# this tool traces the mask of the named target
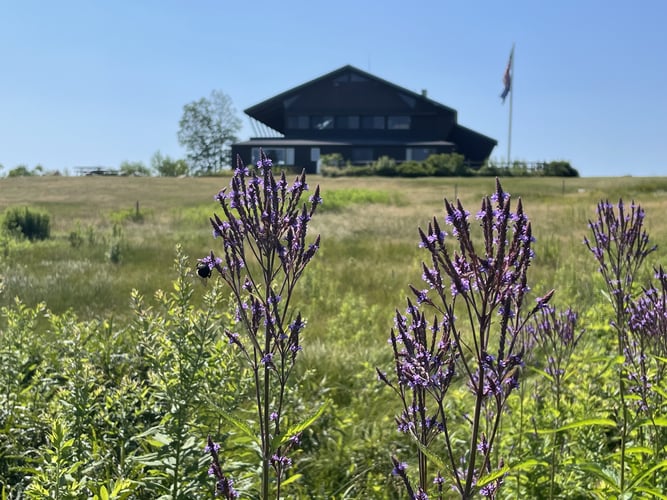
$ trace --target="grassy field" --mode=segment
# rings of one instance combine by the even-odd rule
[[[207,218],[217,209],[212,197],[229,182],[224,178],[157,178],[39,177],[0,179],[0,212],[8,207],[29,205],[45,209],[51,215],[52,239],[32,244],[4,244],[5,288],[1,303],[8,303],[16,294],[29,304],[45,301],[56,311],[71,309],[85,316],[123,316],[132,287],[147,293],[169,286],[176,243],[194,260],[216,247]],[[443,217],[443,198],[460,198],[465,207],[473,213],[479,209],[481,197],[493,191],[493,179],[443,179],[327,178],[309,177],[311,187],[320,183],[324,203],[313,222],[313,232],[322,234],[322,253],[317,262],[317,286],[308,293],[314,325],[336,311],[331,304],[319,302],[318,294],[329,302],[350,293],[371,304],[389,307],[404,295],[408,283],[420,280],[417,227],[425,227],[433,216]],[[537,255],[532,276],[533,287],[566,289],[563,298],[579,303],[592,295],[588,278],[595,267],[583,250],[582,240],[600,199],[638,201],[647,211],[647,229],[661,248],[667,240],[667,223],[662,215],[667,207],[667,178],[624,178],[573,179],[541,178],[503,178],[503,186],[515,199],[521,197],[533,225]],[[108,257],[113,244],[120,251],[116,260]],[[78,235],[79,246],[71,244]]]
[[[126,318],[132,288],[147,296],[171,286],[176,244],[181,244],[195,267],[195,259],[218,249],[219,241],[212,238],[208,217],[216,211],[215,194],[229,183],[227,178],[203,178],[39,177],[0,179],[0,212],[10,206],[32,205],[48,211],[52,220],[52,239],[40,243],[5,244],[3,260],[4,289],[0,304],[10,304],[17,295],[29,306],[44,301],[56,314],[70,309],[83,318],[113,318],[122,323]],[[340,314],[357,314],[356,331],[339,332],[356,338],[354,348],[366,348],[369,362],[389,353],[384,348],[395,307],[402,307],[410,284],[420,285],[422,253],[418,250],[418,227],[426,228],[433,217],[444,218],[443,198],[459,199],[473,215],[479,208],[482,197],[494,191],[494,179],[446,178],[403,179],[377,178],[326,178],[310,176],[311,190],[319,183],[324,201],[312,223],[312,234],[322,234],[321,251],[301,283],[300,308],[309,320],[308,337],[314,346],[306,353],[313,366],[348,359],[347,344],[337,342],[332,350],[332,326],[345,321]],[[661,263],[667,253],[667,178],[624,178],[569,179],[549,178],[502,178],[503,187],[514,199],[521,198],[533,226],[536,257],[529,282],[536,294],[556,288],[555,302],[563,306],[576,305],[581,309],[590,308],[600,299],[597,266],[582,243],[600,199],[636,201],[647,211],[646,226],[658,250],[654,259]],[[198,296],[207,289],[193,274]],[[70,244],[73,231],[82,238],[78,247]],[[115,245],[119,252],[117,260],[110,259],[110,248]]]
[[[319,183],[324,202],[311,222],[311,235],[322,234],[321,249],[301,280],[296,303],[308,321],[303,343],[305,353],[297,375],[307,395],[301,403],[331,397],[337,409],[329,424],[341,430],[339,435],[319,435],[319,453],[327,454],[331,470],[345,465],[344,460],[365,460],[369,471],[379,467],[374,461],[386,459],[386,449],[378,443],[395,435],[391,418],[397,408],[375,384],[374,367],[390,364],[392,350],[386,345],[395,310],[404,308],[409,283],[421,287],[421,260],[427,257],[419,248],[418,226],[425,228],[434,217],[443,220],[443,199],[458,199],[473,216],[480,207],[481,198],[494,192],[494,179],[450,178],[404,179],[374,178],[327,178],[312,176],[307,179],[312,189]],[[39,242],[16,241],[6,237],[0,238],[0,306],[11,306],[17,296],[30,308],[43,301],[57,316],[71,310],[80,320],[97,320],[133,330],[138,319],[129,306],[133,288],[149,299],[159,290],[171,290],[178,276],[173,265],[178,244],[189,258],[187,279],[193,288],[194,303],[199,305],[214,286],[199,279],[195,272],[196,258],[219,249],[220,241],[213,239],[208,218],[217,209],[213,196],[229,182],[226,178],[33,177],[0,179],[0,213],[9,207],[30,206],[47,211],[51,216],[52,238]],[[600,200],[638,202],[646,210],[646,228],[658,249],[651,257],[651,264],[664,263],[667,250],[667,178],[569,178],[501,178],[504,190],[515,200],[520,197],[534,228],[536,258],[528,278],[534,297],[556,288],[555,305],[576,307],[584,317],[598,307],[603,297],[597,265],[582,243]],[[304,471],[314,468],[325,478],[321,457],[314,451],[304,456]],[[332,457],[340,453],[340,445],[347,451],[337,462]],[[366,419],[365,425],[354,425],[360,414]],[[649,266],[643,272],[648,277],[651,273]],[[356,478],[356,469],[347,472]],[[339,495],[330,498],[355,498]]]

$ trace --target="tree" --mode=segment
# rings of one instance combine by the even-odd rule
[[[188,174],[189,168],[187,162],[183,159],[174,160],[168,155],[164,156],[158,149],[151,158],[151,169],[161,176],[168,176],[175,177]]]
[[[144,163],[140,161],[130,162],[132,161],[123,161],[120,165],[120,175],[128,176],[130,175],[147,176],[151,176],[150,168],[146,167]]]
[[[185,105],[179,125],[178,140],[187,150],[187,157],[195,173],[206,174],[217,172],[231,164],[231,144],[238,140],[236,135],[241,127],[241,121],[237,116],[230,97],[218,90],[214,90],[208,99],[203,98]]]
[[[36,170],[30,170],[28,166],[24,164],[21,164],[10,170],[7,175],[9,177],[14,177],[33,176],[39,174],[39,170],[35,169]]]

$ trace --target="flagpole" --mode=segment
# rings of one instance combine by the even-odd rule
[[[508,136],[507,163],[508,168],[511,168],[511,149],[512,127],[513,96],[515,87],[514,60],[514,53],[515,45],[514,43],[511,51],[510,70],[510,90],[509,95],[510,99],[509,106],[509,113]]]

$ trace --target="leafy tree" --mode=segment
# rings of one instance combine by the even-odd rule
[[[143,162],[139,161],[132,162],[130,161],[123,161],[120,165],[120,175],[140,175],[151,176],[151,171]]]
[[[574,177],[578,177],[579,175],[578,171],[567,161],[551,161],[545,167],[544,172],[544,176]]]
[[[29,176],[38,175],[41,170],[36,169],[30,170],[28,166],[23,163],[8,171],[8,177],[14,177]]]
[[[185,159],[174,160],[168,155],[163,155],[158,149],[151,158],[151,169],[161,176],[166,176],[175,177],[188,174],[189,167]]]
[[[178,137],[180,144],[187,149],[187,157],[196,174],[207,174],[217,172],[231,164],[231,144],[237,140],[237,134],[241,127],[241,121],[236,115],[236,111],[229,96],[218,90],[213,90],[209,98],[203,98],[185,105],[179,125]]]

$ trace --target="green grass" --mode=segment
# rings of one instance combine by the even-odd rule
[[[44,300],[58,312],[70,308],[84,316],[123,317],[131,288],[147,291],[168,287],[173,276],[170,270],[176,244],[180,243],[193,259],[216,249],[219,242],[212,239],[208,219],[217,209],[212,196],[229,181],[223,178],[158,178],[37,177],[0,179],[0,210],[30,204],[51,214],[52,237],[49,241],[18,245],[5,243],[2,248],[5,290],[0,301],[6,305],[18,294],[29,304]],[[408,283],[418,283],[421,274],[417,227],[426,227],[433,216],[443,218],[443,198],[459,197],[466,208],[475,213],[483,196],[493,191],[493,179],[451,178],[405,179],[373,178],[324,178],[309,176],[311,190],[320,183],[324,204],[312,223],[313,232],[322,234],[322,251],[303,287],[313,328],[316,337],[342,297],[352,292],[390,313],[406,292]],[[657,256],[665,255],[667,224],[662,214],[667,206],[667,178],[578,178],[574,179],[540,178],[502,178],[503,187],[515,198],[521,197],[534,228],[536,259],[532,272],[533,288],[561,288],[569,291],[564,295],[579,302],[592,296],[588,277],[597,269],[583,249],[582,241],[599,199],[634,199],[646,207],[648,231],[661,248]],[[116,265],[107,256],[114,240],[114,226],[121,227],[121,258]],[[74,248],[69,241],[71,233],[79,231],[81,246]]]

